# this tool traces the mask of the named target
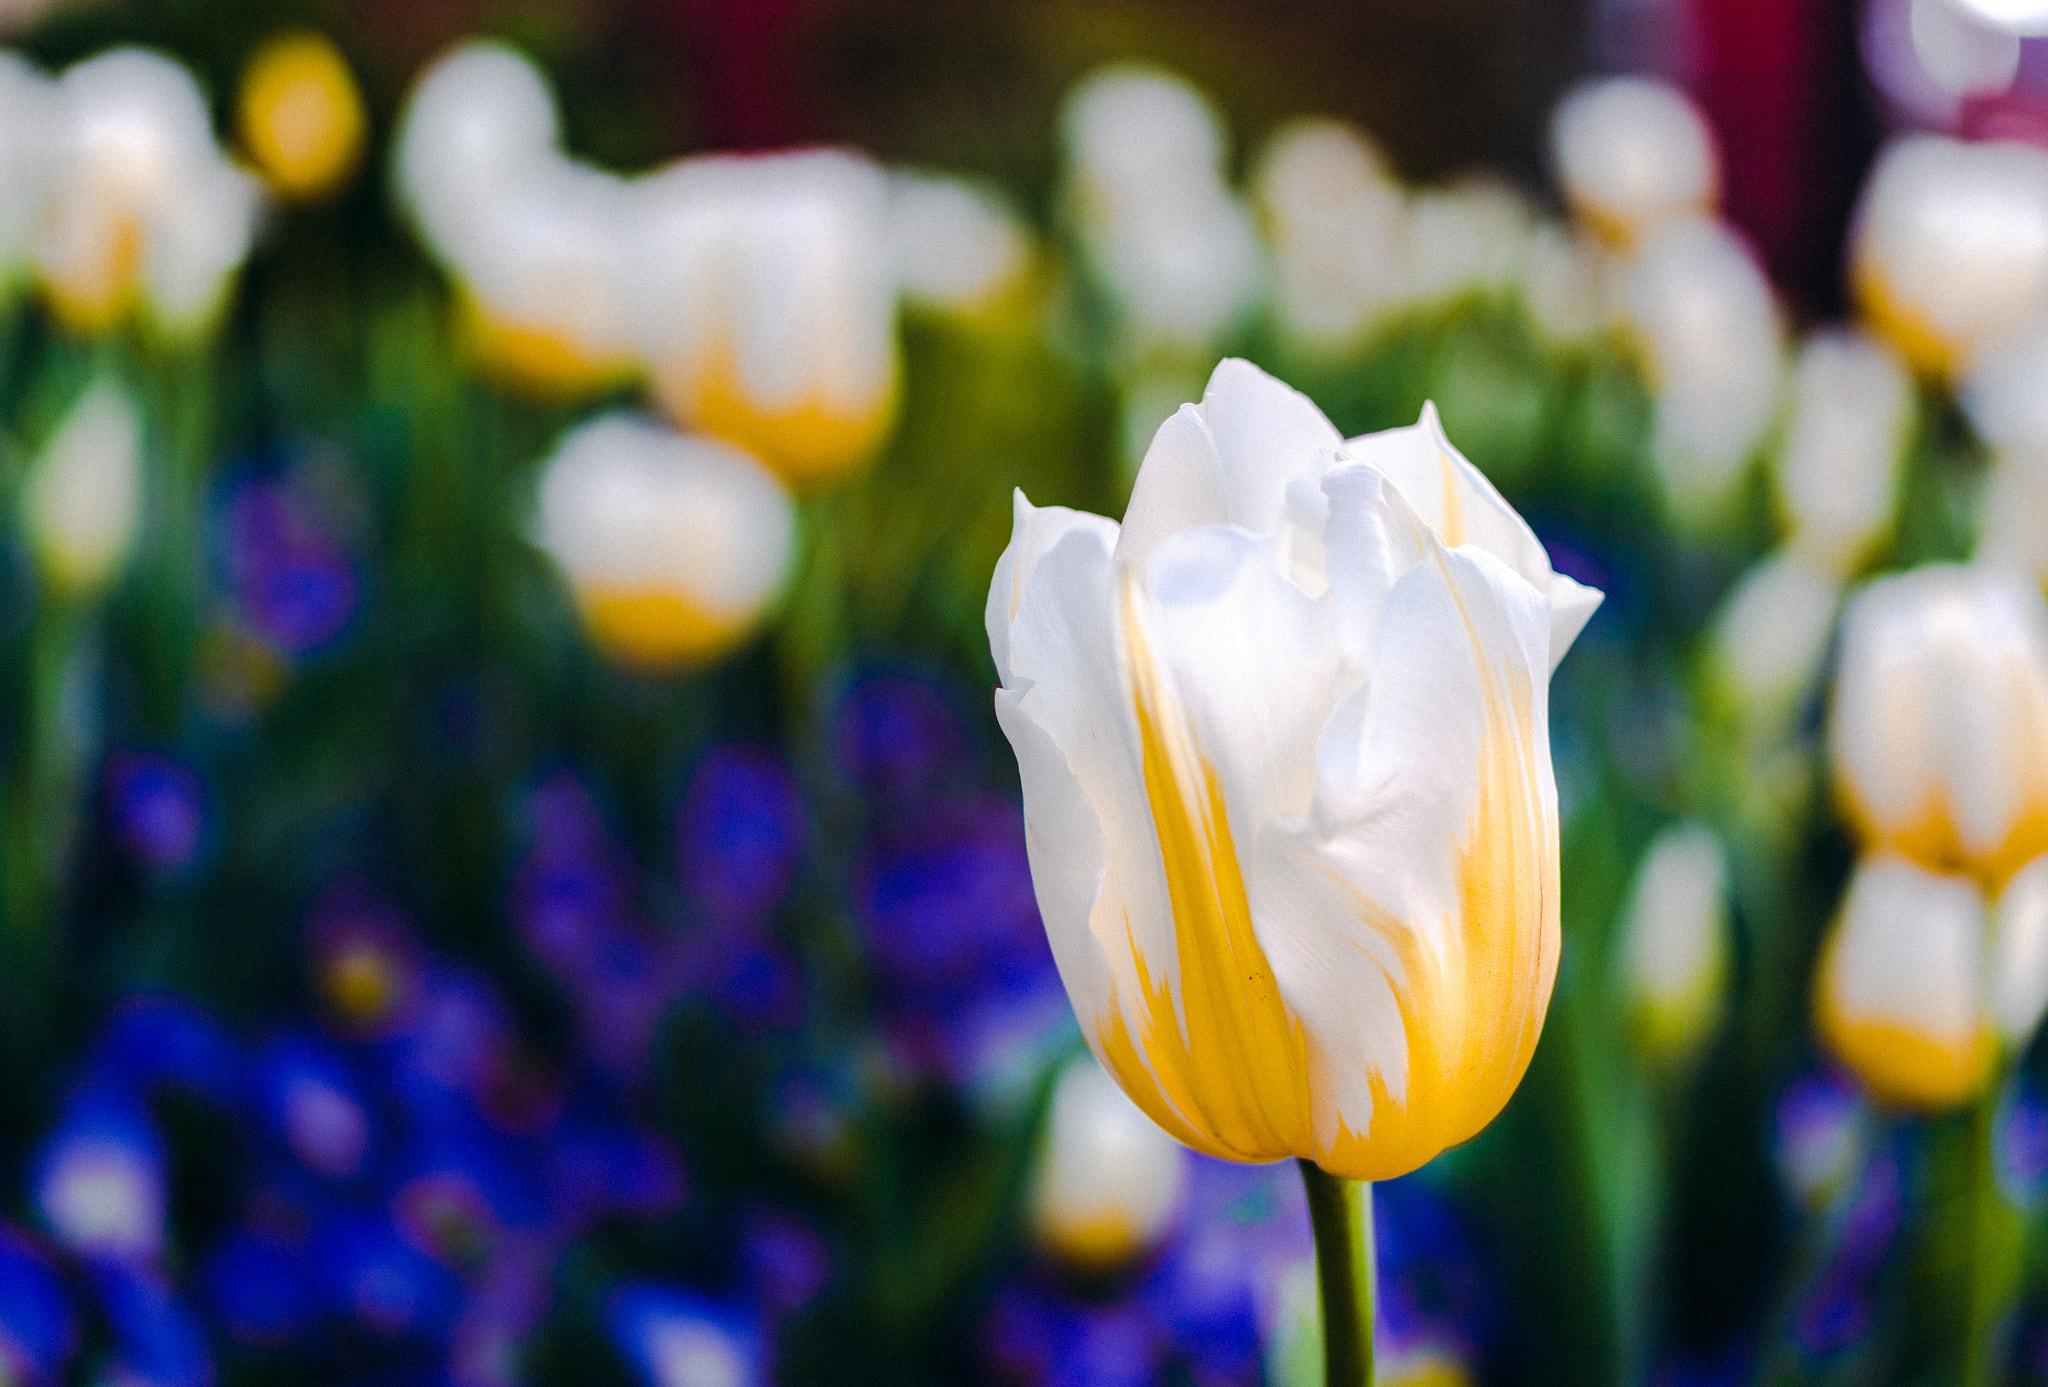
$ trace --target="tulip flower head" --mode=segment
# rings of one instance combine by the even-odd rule
[[[1274,262],[1274,307],[1281,324],[1312,346],[1339,348],[1349,345],[1402,301],[1407,201],[1380,151],[1354,126],[1336,119],[1301,119],[1283,126],[1267,144],[1254,173],[1255,199],[1269,236]]]
[[[1987,1083],[1998,1044],[1986,1010],[1985,969],[1987,938],[1986,907],[1982,893],[1971,878],[1931,872],[1893,853],[1882,852],[1863,861],[1852,876],[1839,918],[1824,949],[1816,981],[1816,1023],[1822,1039],[1883,1100],[1903,1106],[1940,1109],[1967,1102]]]
[[[334,193],[350,178],[359,164],[368,126],[361,98],[346,61],[330,40],[316,33],[304,32],[277,36],[259,48],[244,70],[239,99],[239,123],[243,144],[273,191],[291,201],[317,201]]]
[[[1666,498],[1682,524],[1707,524],[1722,512],[1775,415],[1782,371],[1780,329],[1770,285],[1747,247],[1725,226],[1697,218],[1666,223],[1648,236],[1623,275],[1623,316],[1641,348],[1655,398],[1653,453]]]
[[[894,250],[896,275],[906,300],[932,308],[968,313],[988,309],[1023,285],[1034,253],[1029,231],[995,191],[972,182],[934,174],[900,171],[889,174],[889,239]]]
[[[470,40],[435,61],[420,78],[407,99],[396,136],[393,165],[398,197],[411,214],[429,248],[450,265],[463,264],[480,239],[490,236],[489,220],[504,197],[550,156],[559,157],[560,121],[546,80],[530,61],[505,44]]]
[[[1709,650],[1714,669],[1751,729],[1765,733],[1789,731],[1802,701],[1819,676],[1843,595],[1843,581],[1796,550],[1785,549],[1763,559],[1742,576],[1725,597],[1709,628]]]
[[[21,501],[23,523],[42,574],[54,589],[87,598],[105,589],[119,574],[133,545],[142,501],[141,423],[126,391],[105,380],[88,389],[47,442],[26,482]]]
[[[1914,413],[1913,383],[1904,361],[1884,343],[1858,331],[1836,331],[1814,333],[1801,349],[1792,373],[1792,409],[1778,465],[1779,492],[1793,527],[1791,545],[1828,570],[1847,577],[1890,527],[1896,487]]]
[[[1716,1021],[1726,981],[1728,955],[1727,868],[1725,852],[1712,831],[1697,823],[1679,823],[1661,832],[1643,855],[1624,914],[1622,948],[1627,987],[1642,1047],[1655,1061],[1679,1061],[1694,1053]]]
[[[714,439],[681,435],[652,420],[623,412],[603,415],[570,431],[548,464],[540,485],[538,541],[566,574],[592,641],[609,654],[634,667],[659,671],[712,659],[744,639],[783,586],[793,549],[795,517],[789,498],[773,475],[741,450]]]
[[[1712,213],[1719,195],[1719,160],[1713,135],[1703,116],[1681,90],[1662,82],[1638,77],[1611,77],[1583,85],[1568,95],[1553,114],[1551,129],[1552,152],[1566,199],[1574,211],[1616,245],[1630,246],[1663,221]]]
[[[38,254],[38,270],[45,293],[60,320],[73,331],[90,335],[109,332],[138,304],[174,336],[193,336],[212,321],[253,241],[261,198],[256,180],[227,162],[215,143],[205,100],[192,76],[173,60],[145,49],[110,49],[67,70],[57,81],[60,140]]]
[[[1057,1081],[1038,1150],[1030,1210],[1035,1239],[1058,1259],[1087,1273],[1121,1267],[1149,1248],[1166,1228],[1178,1205],[1185,1180],[1186,1153],[1128,1099],[1090,1055],[1071,1061]]]
[[[641,223],[627,262],[639,312],[639,341],[658,401],[678,423],[724,438],[756,454],[795,487],[818,486],[838,479],[874,454],[893,425],[898,393],[894,270],[889,241],[889,184],[882,172],[863,157],[830,149],[755,156],[713,156],[684,161],[643,181]]]
[[[1859,301],[1872,326],[1920,370],[1944,374],[1963,370],[1980,347],[2017,332],[2048,307],[2048,151],[2014,143],[1964,143],[1918,134],[1892,143],[1880,156],[1865,187],[1852,234],[1852,274]]]
[[[1241,1162],[1301,1156],[1344,1178],[1382,1179],[1410,1170],[1483,1128],[1511,1094],[1535,1045],[1554,976],[1558,944],[1557,811],[1548,744],[1547,679],[1600,597],[1554,571],[1531,530],[1445,438],[1431,408],[1416,426],[1345,441],[1307,399],[1241,361],[1223,362],[1203,398],[1166,421],[1145,458],[1123,523],[1017,499],[1015,533],[994,575],[988,611],[1000,719],[1020,760],[1034,888],[1064,983],[1095,1054],[1147,1116],[1197,1151]]]
[[[2048,607],[2033,584],[2001,572],[1973,565],[1935,564],[1875,580],[1851,598],[1845,613],[1829,738],[1836,788],[1845,814],[1867,844],[1891,848],[1932,870],[1973,872],[1994,888],[2020,866],[2048,850]]]
[[[45,206],[61,130],[59,105],[54,84],[20,55],[0,52],[0,191],[0,281],[10,285],[29,267]]]

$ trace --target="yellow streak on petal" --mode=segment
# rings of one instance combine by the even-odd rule
[[[1118,1005],[1098,1032],[1110,1067],[1136,1102],[1168,1131],[1203,1152],[1238,1161],[1270,1161],[1314,1151],[1306,1037],[1283,1000],[1252,925],[1250,907],[1217,776],[1192,743],[1142,637],[1134,579],[1125,577],[1124,622],[1141,748],[1143,776],[1161,852],[1173,921],[1178,966],[1179,1010],[1169,980],[1151,967],[1132,937],[1143,1007],[1135,1045]]]
[[[626,588],[591,585],[577,592],[581,615],[592,642],[620,662],[643,671],[658,673],[705,663],[736,646],[750,630],[749,622],[706,611],[671,591],[658,588]]]
[[[102,243],[103,253],[82,263],[74,261],[57,268],[46,263],[42,268],[42,289],[53,314],[65,330],[79,337],[100,337],[116,329],[132,308],[138,291],[142,253],[142,233],[134,218],[125,216]]]
[[[461,294],[457,309],[461,332],[481,371],[503,387],[547,403],[569,403],[612,390],[630,380],[638,369],[628,357],[595,358],[550,327],[512,320],[493,313],[469,294]]]
[[[1906,1108],[1934,1111],[1956,1108],[1977,1096],[1991,1077],[1998,1046],[1988,1026],[1982,1025],[1964,1042],[1930,1036],[1895,1023],[1845,1014],[1830,982],[1834,974],[1831,957],[1824,956],[1819,972],[1815,1000],[1817,1030],[1824,1043],[1857,1074],[1881,1101]],[[1827,945],[1827,956],[1839,947],[1839,930]]]
[[[1899,302],[1882,272],[1866,257],[1858,257],[1852,269],[1852,288],[1863,315],[1875,333],[1889,341],[1912,366],[1926,374],[1942,377],[1952,376],[1961,364],[1962,348],[1915,311]]]
[[[1449,452],[1439,444],[1436,448],[1440,466],[1443,495],[1443,526],[1439,537],[1447,547],[1455,548],[1465,543],[1467,529],[1460,480],[1454,461]]]
[[[361,98],[345,60],[331,42],[319,34],[302,32],[282,36],[265,43],[246,67],[240,94],[239,117],[243,142],[266,180],[282,197],[302,201],[318,200],[337,190],[357,168],[368,127]]]
[[[814,491],[846,479],[877,454],[895,424],[900,395],[892,377],[890,385],[868,407],[848,412],[815,392],[786,409],[760,406],[748,395],[729,345],[721,344],[701,361],[657,369],[653,380],[654,392],[665,410],[681,425],[700,429],[755,453],[797,491]]]
[[[1864,844],[1892,849],[1923,867],[1944,873],[1974,875],[1995,891],[2018,870],[2048,850],[2048,777],[2038,773],[2033,775],[2004,838],[1988,852],[1973,853],[1964,846],[1951,800],[1939,783],[1931,789],[1913,816],[1902,821],[1882,822],[1846,776],[1836,776],[1837,798],[1841,811]],[[2048,766],[2048,743],[2037,737],[2034,745],[2010,747],[2010,754],[2022,765]]]

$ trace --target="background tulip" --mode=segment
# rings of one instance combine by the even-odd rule
[[[1678,823],[1662,831],[1643,853],[1623,916],[1622,953],[1628,999],[1637,1022],[1639,1041],[1654,1061],[1681,1062],[1695,1052],[1717,1020],[1726,981],[1729,954],[1726,854],[1712,831],[1697,823]]]
[[[1586,84],[1570,92],[1551,117],[1551,152],[1570,208],[1617,245],[1630,246],[1662,221],[1712,212],[1719,193],[1718,156],[1712,133],[1700,112],[1681,90],[1665,83],[1638,77],[1613,77]]]
[[[1836,788],[1846,815],[1869,843],[1888,846],[1933,869],[1974,871],[1994,885],[2048,848],[2048,607],[2032,585],[1984,566],[1930,565],[1872,582],[1851,598],[1845,613],[1828,740]]]
[[[1556,821],[1546,719],[1548,675],[1599,599],[1551,570],[1541,545],[1427,415],[1418,426],[1344,442],[1307,400],[1241,362],[1223,363],[1203,401],[1168,420],[1148,454],[1123,523],[1018,501],[1016,532],[991,585],[988,629],[1002,683],[996,705],[1022,769],[1033,874],[1048,931],[1084,1031],[1110,1071],[1152,1119],[1198,1150],[1241,1161],[1299,1156],[1347,1178],[1378,1179],[1406,1172],[1487,1123],[1519,1080],[1540,1026],[1556,962]]]
[[[297,201],[316,201],[336,191],[353,173],[359,163],[368,125],[361,98],[345,59],[329,40],[316,33],[291,33],[267,41],[250,60],[243,73],[238,110],[242,141],[267,181],[280,196]]]
[[[1186,1154],[1130,1101],[1090,1055],[1083,1055],[1068,1064],[1056,1083],[1039,1144],[1030,1207],[1035,1239],[1058,1259],[1086,1272],[1112,1269],[1143,1253],[1159,1237],[1176,1211],[1185,1177]]]
[[[1849,577],[1890,527],[1900,466],[1904,459],[1915,409],[1911,378],[1902,359],[1883,342],[1858,331],[1824,330],[1811,334],[1801,348],[1791,374],[1791,409],[1777,463],[1778,490],[1793,531],[1789,543],[1830,572]]]
[[[67,593],[92,595],[116,579],[133,546],[142,500],[141,422],[127,393],[117,384],[101,381],[80,398],[44,446],[22,495],[23,522],[42,570],[51,583]]]

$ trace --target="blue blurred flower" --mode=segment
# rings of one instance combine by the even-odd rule
[[[793,1215],[775,1209],[755,1208],[745,1214],[741,1256],[748,1296],[771,1319],[787,1316],[806,1306],[821,1293],[833,1275],[830,1248],[813,1229]]]
[[[1857,1081],[1840,1068],[1827,1067],[1794,1079],[1781,1094],[1774,1113],[1774,1156],[1780,1178],[1797,1201],[1812,1206],[1824,1202],[1855,1169],[1863,1154],[1862,1095]]]
[[[723,1387],[763,1387],[771,1380],[762,1328],[750,1310],[678,1287],[649,1282],[628,1282],[614,1289],[608,1300],[605,1319],[614,1345],[647,1387],[694,1387],[715,1382]]]
[[[324,1302],[359,1329],[380,1339],[440,1342],[455,1324],[464,1296],[458,1275],[431,1256],[415,1247],[380,1209],[338,1204],[323,1210],[307,1254],[310,1264],[320,1269]]]
[[[1999,1187],[2013,1203],[2024,1209],[2039,1210],[2048,1200],[2048,1102],[2031,1078],[2022,1072],[2009,1085],[1999,1109],[1994,1151]]]
[[[78,1327],[62,1285],[51,1265],[22,1232],[0,1225],[0,1380],[23,1387],[41,1387],[60,1378],[77,1348]]]
[[[343,1181],[361,1174],[369,1158],[374,1134],[370,1110],[345,1059],[334,1047],[312,1035],[294,1032],[278,1036],[265,1048],[257,1064],[257,1100],[264,1124],[308,1171]]]
[[[201,1277],[215,1322],[232,1338],[245,1344],[269,1347],[288,1344],[309,1330],[320,1310],[319,1294],[304,1250],[270,1230],[236,1229],[224,1237],[206,1260]]]
[[[347,628],[359,605],[361,578],[354,561],[310,489],[299,478],[266,466],[250,466],[231,473],[223,488],[219,519],[220,563],[224,583],[246,625],[273,649],[292,657],[305,656],[332,642]]]
[[[1861,1338],[1874,1321],[1877,1276],[1890,1255],[1906,1217],[1906,1193],[1902,1157],[1895,1143],[1872,1154],[1833,1222],[1831,1248],[1820,1273],[1798,1307],[1795,1333],[1804,1351],[1817,1358],[1830,1357]]]
[[[181,1090],[229,1107],[241,1102],[247,1078],[245,1056],[241,1046],[209,1014],[190,1002],[160,994],[134,994],[115,1002],[85,1061],[87,1072],[112,1085],[147,1094],[164,1089]]]
[[[681,1157],[664,1137],[644,1130],[591,1102],[569,1110],[545,1149],[548,1172],[545,1179],[558,1224],[574,1227],[614,1214],[653,1219],[674,1211],[684,1202],[686,1183]]]
[[[104,794],[109,823],[115,840],[153,876],[172,877],[191,867],[200,855],[207,826],[206,792],[196,773],[170,757],[137,750],[117,750],[108,755],[104,773]]]
[[[36,1156],[34,1181],[35,1205],[44,1224],[60,1244],[83,1257],[138,1266],[152,1262],[163,1252],[167,1193],[164,1144],[140,1101],[131,1093],[104,1083],[88,1083],[73,1093]]]
[[[162,1275],[154,1270],[102,1263],[92,1269],[93,1285],[113,1339],[114,1360],[111,1380],[123,1387],[207,1387],[214,1379],[214,1368],[203,1324]]]
[[[907,801],[933,792],[966,767],[972,751],[960,717],[956,690],[936,679],[902,671],[857,676],[840,692],[833,722],[833,752],[841,771],[867,795],[887,801]]]
[[[686,894],[722,927],[761,925],[776,910],[791,889],[805,847],[806,825],[800,790],[786,763],[772,750],[724,745],[708,751],[696,767],[676,817],[676,852],[679,877]]]
[[[1165,1349],[1156,1326],[1140,1305],[1124,1301],[1093,1302],[1079,1298],[1037,1275],[1015,1278],[999,1292],[980,1329],[979,1346],[993,1381],[1008,1387],[1150,1387],[1164,1380]]]

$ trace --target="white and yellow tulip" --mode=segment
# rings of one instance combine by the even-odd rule
[[[1729,945],[1727,860],[1720,841],[1711,830],[1696,822],[1682,822],[1665,829],[1651,843],[1640,862],[1622,920],[1621,957],[1626,996],[1640,1045],[1653,1062],[1679,1063],[1695,1053],[1717,1023],[1726,985]]]
[[[652,419],[620,411],[583,423],[566,436],[546,466],[539,488],[538,542],[563,570],[592,643],[621,664],[654,673],[701,664],[726,652],[750,634],[784,585],[794,546],[794,506],[774,475],[748,454],[718,439],[683,435]]]
[[[1616,246],[1629,247],[1664,221],[1712,214],[1719,196],[1719,159],[1713,135],[1702,115],[1681,89],[1642,77],[1611,77],[1590,82],[1570,92],[1551,117],[1551,151],[1565,197],[1574,212]]]
[[[41,576],[55,590],[72,598],[91,598],[116,581],[133,548],[142,506],[142,423],[127,390],[110,381],[101,381],[87,390],[60,423],[36,459],[24,483],[20,502],[22,523]]]
[[[1035,1241],[1062,1263],[1084,1273],[1101,1273],[1126,1265],[1154,1246],[1176,1213],[1186,1177],[1186,1153],[1131,1102],[1091,1056],[1084,1054],[1068,1064],[1056,1082],[1036,1155],[1028,1216]]]
[[[1486,1125],[1511,1095],[1532,1053],[1554,980],[1558,946],[1558,824],[1546,719],[1549,675],[1600,599],[1552,570],[1541,544],[1483,476],[1450,445],[1429,409],[1419,425],[1345,441],[1307,399],[1241,361],[1223,362],[1203,399],[1167,420],[1144,459],[1124,522],[1017,500],[1016,529],[992,584],[987,625],[1001,683],[996,709],[1021,765],[1032,876],[1057,961],[1090,1046],[1136,1104],[1170,1133],[1203,1153],[1244,1162],[1303,1156],[1340,1178],[1379,1179],[1407,1172]]]
[[[1850,577],[1890,528],[1896,491],[1915,411],[1913,383],[1907,365],[1886,343],[1858,330],[1825,330],[1812,334],[1801,348],[1792,372],[1792,407],[1777,465],[1777,484],[1783,510],[1791,522],[1790,545],[1826,571]]]

